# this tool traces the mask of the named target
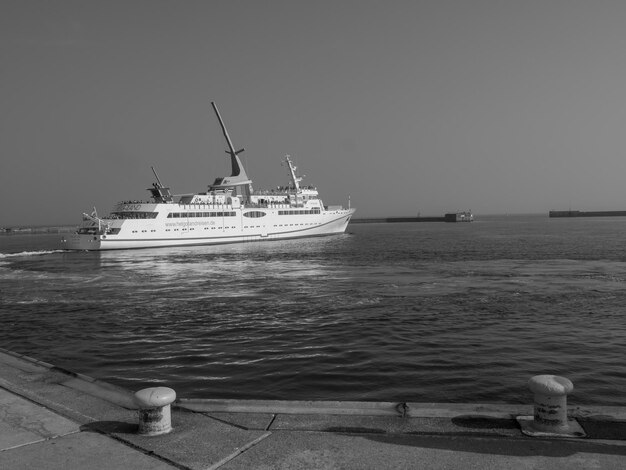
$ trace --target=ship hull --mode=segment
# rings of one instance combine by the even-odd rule
[[[345,209],[315,216],[309,216],[304,219],[294,216],[288,220],[281,218],[280,223],[267,223],[261,226],[252,227],[239,224],[230,227],[212,228],[210,235],[198,235],[199,230],[195,230],[202,222],[196,222],[196,227],[187,226],[175,232],[165,232],[164,228],[155,224],[150,232],[145,230],[131,236],[125,236],[122,231],[119,235],[91,234],[84,234],[76,233],[69,235],[62,240],[62,249],[85,251],[95,251],[203,245],[224,244],[291,239],[324,236],[344,233],[355,209]],[[126,229],[125,233],[132,232]]]

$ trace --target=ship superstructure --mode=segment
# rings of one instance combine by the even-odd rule
[[[100,218],[95,210],[91,214],[83,213],[83,222],[77,231],[62,240],[63,248],[73,250],[104,250],[229,243],[319,236],[343,233],[355,209],[338,206],[325,206],[319,197],[317,189],[311,186],[301,186],[302,177],[297,175],[297,168],[288,154],[283,161],[289,171],[290,184],[270,190],[253,191],[251,179],[247,175],[239,157],[243,149],[236,151],[216,105],[211,102],[228,145],[227,153],[231,160],[231,176],[216,178],[205,192],[173,196],[169,187],[163,185],[156,171],[152,167],[156,181],[149,190],[152,198],[150,202],[126,201],[117,203],[109,215]]]

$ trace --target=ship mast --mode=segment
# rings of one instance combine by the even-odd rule
[[[240,188],[245,201],[249,200],[252,191],[251,184],[252,182],[247,175],[240,159],[238,155],[244,151],[243,148],[236,151],[219,112],[215,102],[210,102],[214,110],[229,148],[226,152],[231,158],[231,174],[229,177],[217,178],[214,183],[209,188],[215,191],[215,189],[222,190],[230,188],[234,188],[236,192]]]
[[[97,216],[97,213],[94,206],[94,210],[92,214],[83,213],[83,220],[89,220],[98,224],[98,232],[102,234],[102,227],[104,224],[104,230],[105,232],[109,230],[110,228],[110,223],[104,220]]]
[[[285,160],[284,160],[287,164],[289,168],[292,181],[293,184],[296,192],[299,192],[300,190],[299,182],[304,178],[296,176],[296,172],[297,168],[290,159],[290,155],[285,155]]]
[[[170,188],[163,185],[158,175],[153,165],[151,168],[154,175],[158,183],[153,183],[153,187],[147,189],[152,195],[156,203],[169,203],[173,201],[173,198],[170,191]]]
[[[232,172],[231,176],[239,176],[242,172],[245,177],[245,171],[241,162],[238,156],[238,154],[242,153],[245,149],[243,148],[239,150],[235,151],[234,146],[223,121],[216,105],[212,100],[211,104],[215,112],[227,143],[229,148],[230,149],[225,152],[231,156],[231,162]]]

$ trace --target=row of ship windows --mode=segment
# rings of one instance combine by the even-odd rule
[[[183,218],[190,217],[188,218],[199,217],[227,217],[236,216],[236,212],[226,211],[228,212],[174,212],[168,214],[167,218]]]
[[[232,217],[236,216],[236,212],[232,211],[227,211],[223,212],[174,212],[168,214],[167,218],[186,218],[209,217]],[[155,212],[114,212],[107,218],[112,219],[155,219],[159,213]],[[282,210],[278,211],[278,215],[303,215],[320,214],[320,209],[316,208],[311,210]],[[254,218],[264,217],[267,213],[260,211],[251,211],[243,214],[245,217]]]
[[[312,224],[284,224],[274,225],[274,227],[293,226],[299,226],[316,225],[311,223]],[[184,228],[182,229],[165,229],[166,232],[175,231],[192,231],[196,228]],[[204,230],[215,229],[234,229],[237,227],[234,226],[230,227],[205,227]],[[262,228],[258,225],[256,226],[244,226],[243,229],[254,228]],[[138,233],[139,231],[133,229],[132,233]],[[148,231],[146,230],[141,230],[142,234]],[[154,229],[149,232],[157,232]]]
[[[165,229],[166,232],[175,231],[193,231],[196,229],[194,228],[184,228],[182,229]],[[204,227],[204,230],[206,230],[213,229],[211,230],[218,229],[235,229],[236,227],[234,226],[232,227]]]
[[[131,212],[114,212],[106,218],[111,219],[153,219],[157,217],[158,213],[156,212]]]
[[[237,212],[176,212],[168,214],[168,218],[182,218],[189,217],[187,218],[202,217],[224,217],[235,216]],[[278,215],[303,215],[320,214],[320,208],[309,210],[282,210],[278,211]],[[243,214],[245,217],[254,218],[259,218],[268,215],[264,212],[260,211],[250,211]]]
[[[279,215],[305,215],[316,214],[320,214],[320,209],[318,208],[314,208],[316,209],[306,210],[282,210],[278,211]]]

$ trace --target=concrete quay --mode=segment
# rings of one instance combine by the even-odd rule
[[[138,434],[138,414],[132,392],[92,378],[66,371],[33,359],[0,349],[0,468],[5,469],[270,469],[542,469],[626,469],[626,407],[569,406],[568,415],[575,418],[585,430],[586,438],[536,438],[522,434],[516,416],[533,414],[533,405],[400,403],[384,402],[319,402],[195,399],[178,398],[172,405],[171,418],[173,429],[170,433],[151,437]]]

